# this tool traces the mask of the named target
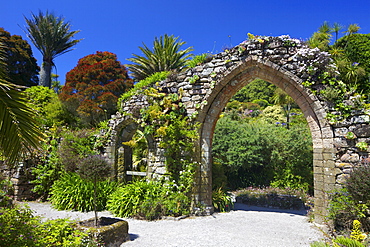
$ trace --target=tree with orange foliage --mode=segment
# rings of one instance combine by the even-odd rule
[[[117,111],[117,100],[121,94],[125,92],[133,86],[133,82],[128,76],[127,69],[118,61],[115,54],[108,52],[97,52],[96,54],[92,54],[84,57],[79,60],[77,66],[67,73],[65,85],[62,88],[59,96],[61,101],[67,106],[67,109],[81,119],[81,124],[85,126],[94,126],[101,121],[107,119]]]

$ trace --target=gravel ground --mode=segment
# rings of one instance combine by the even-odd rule
[[[121,247],[133,246],[152,247],[189,246],[256,247],[293,247],[306,246],[315,241],[323,239],[323,235],[319,229],[308,221],[304,211],[290,211],[248,206],[243,204],[236,203],[234,210],[228,213],[217,213],[211,216],[186,218],[178,221],[170,220],[153,221],[151,222],[132,219],[126,219],[129,223],[129,232],[131,241],[122,244]],[[94,212],[84,213],[69,211],[58,211],[53,209],[49,203],[44,203],[28,202],[28,204],[35,214],[49,219],[66,218],[81,220],[93,218]],[[113,216],[108,212],[99,212],[99,216]]]

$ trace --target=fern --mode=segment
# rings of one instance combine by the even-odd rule
[[[341,236],[340,236],[333,240],[334,246],[342,247],[366,247],[365,245],[356,240],[348,238]],[[341,244],[339,245],[334,245],[336,244]]]

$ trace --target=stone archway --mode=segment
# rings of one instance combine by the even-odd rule
[[[301,79],[284,70],[276,69],[276,65],[270,62],[255,60],[249,57],[220,81],[219,86],[214,88],[212,93],[209,97],[209,103],[200,114],[198,121],[202,123],[201,127],[200,136],[202,170],[200,171],[198,180],[199,184],[197,194],[207,205],[211,205],[212,201],[211,194],[212,184],[207,181],[212,181],[212,143],[214,130],[220,114],[233,95],[243,87],[252,81],[258,78],[272,83],[281,88],[290,95],[301,109],[308,123],[312,135],[314,159],[314,184],[315,203],[317,215],[325,215],[327,197],[324,191],[333,190],[335,185],[335,175],[333,169],[328,169],[335,167],[334,155],[335,151],[334,146],[333,131],[329,123],[325,118],[326,113],[321,104],[319,99],[306,88],[300,84]],[[324,219],[316,219],[321,222]]]
[[[367,157],[369,152],[360,152],[355,146],[355,142],[347,141],[344,135],[349,131],[353,131],[363,141],[370,137],[369,116],[360,110],[354,111],[352,116],[338,123],[330,123],[326,118],[328,113],[340,114],[322,97],[317,93],[326,87],[324,79],[335,78],[336,68],[331,59],[329,54],[318,50],[308,48],[304,42],[285,36],[278,37],[256,37],[246,41],[231,49],[213,56],[205,63],[178,74],[172,75],[164,81],[155,83],[152,87],[162,94],[180,94],[179,100],[185,109],[188,116],[192,116],[193,121],[200,122],[199,139],[196,143],[197,151],[194,158],[199,164],[195,179],[193,199],[195,204],[202,203],[206,208],[210,208],[212,204],[212,178],[211,174],[212,164],[212,144],[213,132],[219,115],[231,97],[240,89],[254,79],[259,78],[272,83],[281,88],[294,99],[303,112],[310,128],[313,142],[315,214],[317,222],[322,222],[327,210],[327,193],[342,182],[346,175],[346,168],[355,166],[361,162],[361,157]],[[141,117],[140,109],[146,109],[151,104],[143,89],[121,104],[123,115],[119,114],[115,118],[111,119],[112,137],[107,149],[107,154],[113,164],[118,144],[117,134],[130,133],[130,126],[137,124],[136,120]],[[158,140],[153,140],[150,149],[148,176],[152,178],[163,175],[165,166],[165,159],[163,150],[158,147]],[[346,104],[350,105],[352,99],[348,98]]]

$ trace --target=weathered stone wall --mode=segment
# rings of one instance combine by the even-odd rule
[[[336,114],[329,103],[319,96],[312,93],[312,90],[320,90],[325,87],[320,82],[320,76],[323,71],[328,71],[335,75],[335,67],[328,53],[309,48],[301,41],[284,36],[278,37],[258,37],[252,40],[248,40],[233,48],[220,53],[211,57],[204,63],[186,71],[169,77],[155,86],[161,93],[177,93],[182,95],[181,100],[185,106],[188,114],[201,124],[199,145],[199,151],[196,158],[200,163],[195,181],[194,201],[211,206],[212,171],[212,146],[213,132],[219,116],[229,100],[235,93],[254,79],[259,78],[272,83],[281,88],[292,97],[304,113],[311,131],[314,153],[314,178],[316,210],[318,214],[325,215],[328,201],[327,192],[343,182],[352,167],[359,164],[368,157],[368,152],[360,152],[355,146],[356,142],[361,141],[370,142],[369,117],[362,111],[355,112],[352,118],[340,124],[330,124],[325,117],[328,112]],[[119,132],[126,128],[130,125],[121,123],[133,121],[140,116],[140,109],[148,106],[147,96],[140,94],[134,96],[122,104],[122,111],[125,115],[119,115],[111,119],[110,126],[114,130],[108,152],[114,164],[114,154],[117,147],[117,135],[122,136]],[[154,177],[159,176],[164,173],[164,163],[163,150],[158,150],[155,139],[150,148],[150,159],[148,171],[148,177]],[[358,138],[351,140],[346,139],[345,134],[349,131],[353,131]],[[309,82],[310,87],[303,86],[304,82]],[[353,104],[350,100],[345,104]],[[317,217],[319,222],[324,219]]]

